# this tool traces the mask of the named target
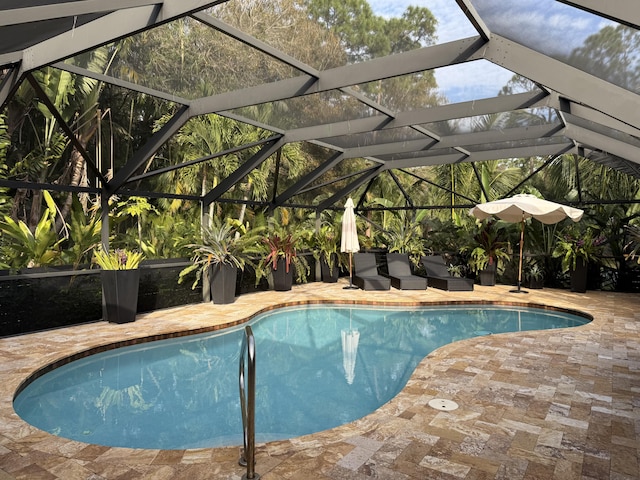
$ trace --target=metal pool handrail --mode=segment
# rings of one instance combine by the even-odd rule
[[[241,478],[246,479],[260,479],[259,475],[255,473],[255,357],[255,341],[252,330],[250,326],[246,326],[242,342],[239,363],[239,377],[240,403],[242,416],[243,428],[244,449],[239,460],[239,464],[247,467],[247,473]],[[247,353],[247,387],[245,393],[245,350]]]

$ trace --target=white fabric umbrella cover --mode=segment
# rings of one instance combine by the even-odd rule
[[[349,385],[353,384],[355,376],[355,371],[357,352],[360,334],[357,330],[349,329],[348,331],[344,330],[341,331],[343,362],[343,366],[345,373],[345,379]]]
[[[342,222],[341,247],[341,252],[345,253],[349,253],[349,267],[350,283],[348,288],[353,288],[352,277],[352,254],[360,250],[356,225],[356,220],[353,201],[350,196],[346,202]]]
[[[511,197],[475,205],[469,213],[481,220],[494,216],[508,222],[521,222],[520,249],[518,284],[517,292],[521,292],[523,248],[524,242],[524,221],[528,218],[534,218],[545,224],[555,224],[568,217],[575,222],[579,221],[583,215],[583,210],[578,209],[542,199],[530,194],[518,194]]]
[[[576,222],[582,218],[583,212],[582,210],[560,204],[542,199],[530,194],[519,194],[511,197],[495,201],[480,204],[471,209],[471,214],[480,219],[485,219],[491,216],[495,216],[503,220],[510,222],[520,222],[528,218],[534,218],[545,224],[555,224],[567,217]]]

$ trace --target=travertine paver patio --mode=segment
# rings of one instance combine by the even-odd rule
[[[512,295],[507,286],[477,287],[474,292],[412,291],[367,292],[342,289],[343,284],[313,284],[295,287],[290,293],[264,292],[240,296],[233,305],[199,304],[140,315],[136,323],[123,325],[98,323],[0,340],[0,479],[189,479],[240,479],[244,472],[237,464],[238,448],[167,451],[101,447],[55,437],[24,423],[12,410],[12,397],[23,380],[36,370],[63,357],[103,344],[134,341],[138,338],[237,322],[261,309],[288,302],[336,300],[340,301],[408,303],[467,301],[522,302],[578,309],[595,316],[593,322],[579,328],[485,336],[448,345],[432,353],[420,364],[406,387],[396,398],[365,418],[332,430],[287,441],[258,445],[256,470],[264,480],[303,478],[320,479],[617,479],[640,479],[640,295],[599,292],[576,294],[559,290],[531,290],[528,295]],[[451,412],[434,410],[426,404],[433,398],[453,399],[461,408]]]

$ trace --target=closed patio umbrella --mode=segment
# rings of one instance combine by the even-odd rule
[[[542,199],[530,194],[519,194],[511,197],[479,204],[469,211],[472,215],[481,220],[494,216],[508,222],[521,222],[518,283],[517,290],[511,290],[515,293],[527,293],[521,289],[524,236],[524,221],[529,218],[534,218],[545,224],[555,224],[568,217],[576,222],[582,218],[583,210],[578,209]]]
[[[343,367],[345,374],[345,379],[349,385],[353,384],[355,377],[355,368],[360,332],[352,327],[352,319],[353,309],[349,308],[349,330],[341,330],[343,361]]]
[[[358,252],[360,249],[357,232],[353,200],[349,197],[346,203],[342,221],[341,248],[341,252],[345,253],[349,253],[349,286],[343,288],[347,289],[354,289],[359,287],[354,286],[352,280],[352,254]]]
[[[359,338],[360,334],[358,330],[350,329],[341,331],[343,362],[343,366],[345,373],[345,379],[349,385],[353,384],[355,377],[355,368]]]

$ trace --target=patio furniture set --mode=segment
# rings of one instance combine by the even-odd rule
[[[386,254],[388,273],[380,273],[375,254],[371,253],[355,253],[353,257],[354,267],[353,284],[363,290],[389,290],[391,286],[398,289],[407,290],[423,290],[430,287],[451,291],[472,291],[474,283],[472,279],[453,276],[448,270],[444,260],[441,255],[429,255],[421,258],[421,263],[425,270],[426,277],[413,273],[407,254],[391,253]]]

